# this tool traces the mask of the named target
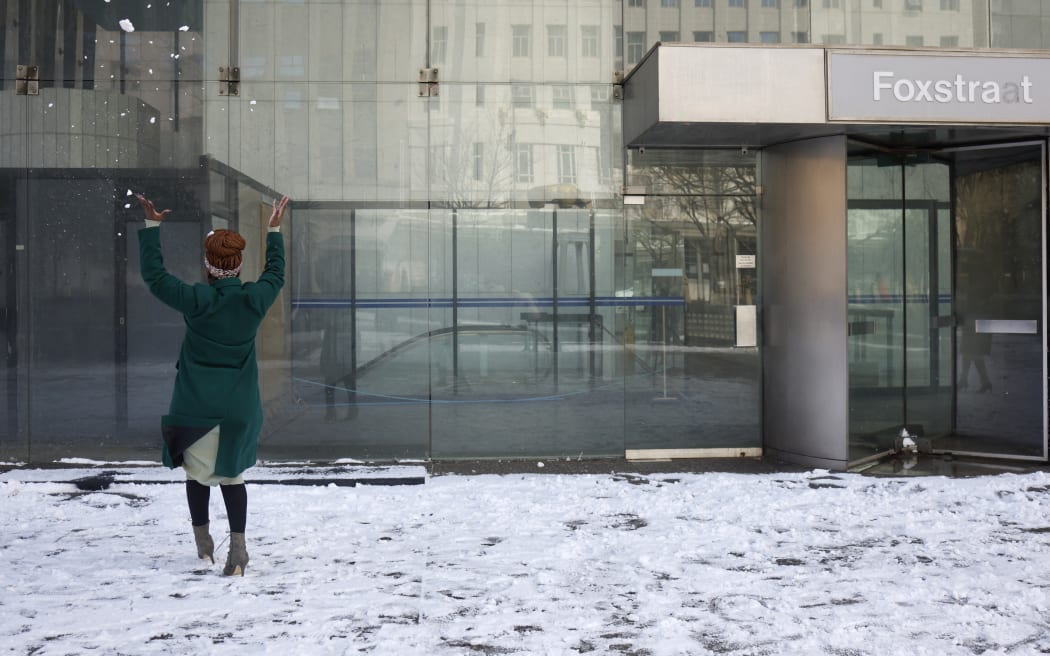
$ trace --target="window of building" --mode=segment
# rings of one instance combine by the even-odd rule
[[[693,31],[693,38],[694,42],[714,42],[714,31]]]
[[[904,6],[905,10],[912,11],[922,11],[922,0],[904,0]]]
[[[912,35],[910,36],[906,36],[905,41],[905,45],[909,47],[922,47],[924,44],[924,37],[921,35]]]
[[[804,7],[808,7],[808,0],[794,0],[794,6],[798,8]]]
[[[512,57],[526,57],[530,56],[531,25],[512,25]]]
[[[809,32],[792,32],[792,39],[793,43],[800,44],[807,44],[810,42],[809,37]]]
[[[645,32],[627,32],[626,46],[627,50],[626,57],[626,63],[630,66],[636,65],[641,59],[645,52],[645,47],[646,41]]]
[[[440,145],[433,145],[429,148],[430,156],[430,167],[432,171],[439,171],[444,170],[447,165],[448,159],[448,146],[444,144]]]
[[[480,181],[483,179],[484,161],[484,143],[478,142],[473,143],[473,176],[475,181]]]
[[[828,8],[835,9],[840,8],[841,4],[840,0],[822,0],[822,4],[823,8]]]
[[[605,184],[611,181],[611,149],[596,147],[592,149],[595,154],[595,160],[599,183]]]
[[[303,108],[304,102],[304,94],[302,90],[290,86],[283,90],[281,100],[285,109],[292,110],[299,110]]]
[[[777,8],[778,4],[778,0],[762,0],[760,5],[764,8]]]
[[[959,36],[942,36],[940,39],[940,46],[944,48],[954,48],[959,46]]]
[[[661,7],[669,8],[673,8],[678,7],[678,0],[661,0]]]
[[[873,8],[879,9],[883,8],[883,1],[881,0],[872,0],[872,4]]]
[[[354,146],[352,149],[353,155],[351,160],[352,176],[358,178],[370,179],[374,177],[376,172],[377,150],[375,146],[366,146]]]
[[[747,31],[727,31],[727,41],[730,43],[747,43]]]
[[[241,74],[242,80],[252,80],[262,78],[267,69],[268,59],[264,57],[251,55],[253,56],[243,56],[241,60]]]
[[[680,41],[680,33],[677,31],[659,31],[659,41],[666,43],[672,43]]]
[[[564,25],[547,25],[547,55],[550,57],[558,57],[562,58],[566,57],[566,39],[567,27]]]
[[[746,8],[746,0],[728,0],[728,6],[733,7]]]
[[[712,0],[694,0],[695,7],[712,7]]]
[[[874,33],[872,36],[872,45],[883,45],[884,38],[882,33]]]
[[[944,11],[960,11],[960,0],[940,0],[940,9]]]
[[[518,183],[532,183],[534,179],[533,162],[533,144],[525,144],[519,143],[514,145],[514,162],[515,178]]]
[[[569,85],[555,85],[553,88],[553,97],[552,106],[556,109],[571,109],[573,102],[573,88]]]
[[[475,42],[475,57],[483,57],[485,48],[485,23],[476,23]]]
[[[624,54],[624,43],[622,26],[614,26],[614,41],[615,57],[622,59]]]
[[[586,57],[599,57],[599,26],[585,25],[581,27],[581,56]]]
[[[760,41],[761,43],[765,43],[772,44],[780,42],[780,36],[779,32],[771,31],[763,31],[759,33]]]
[[[512,85],[512,106],[518,108],[527,108],[533,106],[533,87],[530,85]]]
[[[476,85],[476,106],[480,107],[484,106],[485,102],[485,87],[481,85]]]
[[[444,63],[447,47],[447,41],[448,31],[446,26],[434,26],[431,43],[431,64],[435,65]]]
[[[841,34],[823,34],[821,43],[828,45],[845,45],[845,35]]]
[[[597,104],[608,102],[609,96],[609,87],[605,85],[592,85],[590,88],[590,96],[592,107]]]
[[[283,55],[278,58],[278,64],[277,69],[280,76],[284,78],[294,78],[305,77],[306,61],[304,55]]]
[[[576,184],[576,172],[575,149],[573,145],[558,145],[558,177],[559,183],[568,184]]]
[[[628,0],[628,7],[644,7],[644,0]]]

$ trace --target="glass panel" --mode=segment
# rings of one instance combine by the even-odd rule
[[[483,210],[457,209],[449,212],[445,225],[454,225],[456,264],[452,323],[432,340],[434,361],[433,454],[437,457],[491,456],[622,455],[622,345],[613,332],[614,310],[598,307],[613,301],[614,243],[621,214],[550,206],[532,210]],[[525,430],[492,431],[495,424],[529,427]],[[605,256],[593,266],[596,251]]]
[[[117,366],[117,335],[115,249],[112,230],[102,230],[90,219],[113,215],[112,184],[99,179],[29,180],[27,198],[31,213],[29,243],[38,244],[41,252],[62,252],[62,258],[30,258],[28,274],[34,281],[29,297],[30,319],[33,335],[29,381],[32,398],[30,422],[34,433],[34,450],[74,456],[82,439],[90,440],[94,448],[113,446],[106,441],[126,414],[125,397],[120,393]],[[71,422],[67,414],[54,409],[76,407],[77,422]]]
[[[382,446],[413,453],[415,457],[424,456],[429,445],[429,390],[431,372],[427,355],[432,348],[429,337],[433,331],[443,327],[443,312],[434,312],[428,308],[432,288],[430,250],[431,229],[429,212],[423,211],[363,212],[359,212],[356,251],[360,254],[356,266],[359,312],[357,324],[361,340],[358,385],[361,403],[366,404],[361,408],[362,433],[382,442]],[[393,353],[403,353],[389,364],[384,361]],[[373,430],[366,421],[370,416],[377,422]]]
[[[239,58],[242,80],[250,82],[286,81],[293,82],[346,82],[405,81],[406,72],[412,74],[422,66],[425,59],[427,0],[405,0],[398,2],[382,2],[378,0],[360,0],[344,3],[313,0],[309,2],[241,2],[237,3]]]
[[[199,82],[131,78],[126,74],[92,82],[92,87],[44,83],[38,96],[29,96],[24,157],[32,168],[24,193],[29,232],[23,242],[29,252],[63,253],[61,257],[30,258],[26,274],[41,282],[29,293],[27,326],[34,348],[28,355],[28,391],[34,413],[29,417],[35,459],[83,454],[86,440],[97,455],[120,453],[157,458],[159,407],[166,410],[176,346],[150,340],[171,330],[170,316],[145,292],[137,267],[137,230],[142,226],[141,210],[130,194],[141,191],[179,215],[164,232],[177,241],[187,220],[195,227],[207,196],[200,168],[203,87]],[[149,42],[152,32],[137,32],[122,45]],[[173,270],[181,270],[180,245],[171,244]],[[199,262],[199,233],[190,228],[195,254],[191,261]],[[173,65],[168,47],[157,67]],[[183,272],[199,280],[200,268],[195,265]],[[77,422],[55,407],[73,408]],[[149,67],[141,57],[138,72],[149,75]],[[128,402],[128,389],[136,390],[135,403]],[[160,56],[157,51],[146,47],[144,56]]]
[[[949,231],[949,169],[947,163],[922,161],[912,156],[853,156],[848,165],[848,250],[850,414],[850,461],[854,461],[892,449],[902,426],[912,435],[931,437],[952,431],[952,353],[950,280],[951,258]]]
[[[277,189],[295,199],[381,201],[425,200],[428,196],[427,175],[429,166],[426,128],[428,103],[436,101],[418,98],[415,84],[279,84],[261,82],[241,84],[241,95],[228,101],[233,116],[229,138],[234,150],[221,159],[263,186]],[[220,105],[213,116],[219,115],[226,105]]]
[[[440,326],[430,321],[427,308],[429,295],[428,224],[426,211],[383,211],[320,206],[296,211],[296,244],[291,293],[292,321],[293,395],[301,406],[295,421],[307,429],[281,437],[283,447],[312,453],[384,459],[426,457],[429,449],[430,360],[432,331]]]
[[[431,7],[432,32],[429,66],[439,67],[441,82],[576,82],[610,83],[613,74],[614,25],[619,22],[620,1],[614,0],[595,0],[584,3],[568,0],[540,3],[522,3],[509,0],[467,0],[454,3],[433,3]]]
[[[1014,3],[991,3],[987,0],[867,0],[862,3],[851,0],[784,0],[777,2],[758,0],[687,0],[670,10],[660,2],[624,2],[622,31],[625,35],[626,53],[619,52],[625,72],[637,65],[643,55],[658,41],[673,40],[665,37],[681,35],[694,42],[741,43],[780,43],[964,48],[989,46],[989,34],[995,47],[1047,48],[1048,9],[1038,2]]]
[[[1045,49],[1050,48],[1050,6],[1037,0],[1002,2],[992,2],[991,17],[991,32],[992,46],[998,48],[1012,48]]]
[[[116,8],[104,3],[3,3],[0,38],[0,67],[6,76],[18,63],[37,66],[39,95],[16,99],[13,93],[0,94],[4,119],[20,115],[25,135],[1,149],[33,170],[5,201],[5,208],[21,207],[30,231],[19,238],[9,231],[4,253],[21,243],[27,252],[58,255],[29,258],[26,274],[37,282],[24,304],[30,311],[20,332],[31,334],[32,351],[23,356],[29,364],[26,401],[30,408],[34,459],[83,454],[88,443],[96,456],[131,450],[157,457],[157,414],[153,414],[146,432],[138,410],[154,411],[157,395],[171,388],[143,369],[136,337],[150,330],[128,312],[128,301],[142,285],[137,270],[129,277],[129,220],[134,214],[141,226],[141,210],[128,203],[128,190],[144,191],[171,203],[175,167],[198,168],[202,120],[203,2]],[[169,204],[180,211],[193,205],[193,180],[179,180],[184,202]],[[134,409],[128,403],[129,384],[139,391]]]
[[[4,166],[33,167],[13,185],[1,181],[0,217],[13,213],[29,226],[23,234],[9,221],[2,252],[40,253],[9,273],[39,281],[21,305],[29,310],[20,317],[13,310],[4,314],[19,336],[7,353],[23,362],[23,371],[2,376],[6,382],[24,376],[17,398],[5,407],[33,407],[32,417],[7,418],[9,427],[20,424],[23,435],[30,427],[34,460],[70,455],[158,457],[160,407],[166,409],[177,344],[157,338],[182,328],[145,290],[138,272],[136,231],[142,226],[141,208],[129,196],[133,190],[146,193],[176,214],[164,231],[173,243],[165,246],[172,270],[191,279],[200,277],[199,217],[208,196],[200,167],[204,119],[204,36],[208,20],[229,15],[228,3],[209,2],[210,19],[199,0],[179,3],[0,3],[0,79],[15,71],[18,63],[38,66],[39,95],[16,97],[11,82],[0,81],[0,116],[24,127],[0,146]],[[223,50],[228,40],[228,29],[213,31],[213,49]],[[13,299],[17,285],[7,280],[8,298]],[[33,344],[31,353],[20,345]]]
[[[38,66],[40,88],[119,89],[126,80],[151,79],[168,81],[178,78],[195,81],[202,79],[204,9],[202,0],[146,3],[62,2],[20,2],[9,0],[0,5],[0,79],[14,79],[17,64]],[[224,3],[208,2],[216,6]]]
[[[1009,149],[984,149],[960,152],[956,158],[956,248],[958,255],[956,278],[957,311],[956,322],[960,345],[958,360],[957,438],[937,443],[938,448],[1009,455],[1045,457],[1046,438],[1044,429],[1045,397],[1043,326],[1043,243],[1042,148],[1018,147]],[[991,332],[977,324],[982,320],[1029,322],[1034,333]]]
[[[988,47],[987,25],[989,8],[987,0],[970,1],[956,0],[884,0],[873,7],[865,2],[864,6],[845,0],[810,0],[809,24],[812,43],[830,45],[897,45],[913,47],[931,46],[954,47]],[[805,19],[805,12],[800,11],[796,16]]]
[[[537,207],[549,202],[562,207],[579,207],[616,198],[621,180],[619,158],[612,155],[619,149],[619,106],[611,100],[611,85],[476,85],[442,84],[440,97],[425,100],[430,112],[431,140],[430,180],[432,197],[459,207],[505,207],[515,204]]]
[[[903,394],[904,358],[904,238],[901,206],[904,192],[902,169],[897,158],[872,157],[851,157],[847,169],[847,257],[850,460],[854,461],[892,448],[894,438],[905,420],[905,399]]]
[[[648,189],[644,207],[628,206],[627,225],[625,292],[632,301],[623,309],[627,350],[627,449],[708,448],[760,448],[760,360],[757,342],[737,343],[738,315],[757,306],[757,225],[754,156],[725,151],[698,152],[652,151],[631,154],[629,185]],[[661,198],[660,193],[676,195]]]
[[[29,166],[50,169],[78,168],[131,170],[164,167],[194,168],[199,167],[204,89],[200,83],[176,83],[139,80],[125,80],[124,92],[59,88],[53,87],[42,89],[39,96],[31,96],[29,101],[35,110],[28,115],[28,127],[33,137],[23,141],[22,147],[27,149]]]
[[[929,436],[948,434],[952,429],[951,401],[952,397],[951,314],[951,261],[950,232],[943,236],[940,231],[950,229],[950,170],[946,161],[906,165],[904,169],[905,184],[903,297],[905,312],[906,423],[911,434]]]
[[[25,462],[29,460],[30,446],[28,429],[27,360],[27,313],[18,309],[26,307],[25,289],[27,258],[19,254],[17,245],[25,243],[27,217],[31,210],[27,193],[27,159],[26,138],[0,138],[0,340],[5,350],[0,362],[0,459],[11,462]],[[27,126],[28,99],[4,90],[0,92],[0,114],[16,135]],[[5,88],[5,82],[0,78],[0,90]],[[0,38],[5,32],[0,28]]]

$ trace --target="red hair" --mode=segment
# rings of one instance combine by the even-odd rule
[[[227,270],[234,270],[241,266],[242,258],[242,252],[246,245],[245,239],[239,234],[231,230],[220,229],[212,232],[206,237],[205,242],[206,259],[210,264],[218,269]]]

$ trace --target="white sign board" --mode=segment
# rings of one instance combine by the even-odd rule
[[[1045,123],[1050,112],[1050,58],[991,54],[969,55],[828,51],[828,121],[877,121],[932,123]]]

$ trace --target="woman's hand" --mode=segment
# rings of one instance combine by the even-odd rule
[[[160,212],[157,212],[152,201],[148,200],[143,194],[135,194],[144,209],[147,220],[158,222],[163,221],[164,219],[171,211],[170,209],[166,209]]]
[[[290,200],[288,196],[283,196],[280,200],[275,199],[273,202],[273,210],[269,222],[269,227],[279,227],[284,215],[287,206]]]

